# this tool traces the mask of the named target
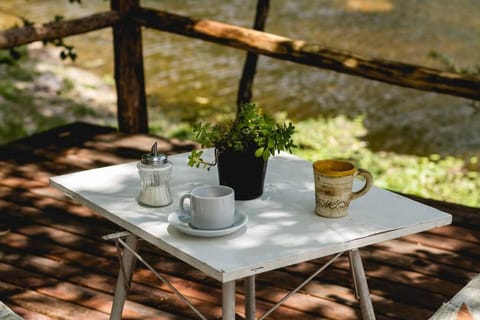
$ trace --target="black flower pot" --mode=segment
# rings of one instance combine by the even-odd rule
[[[264,183],[268,160],[266,161],[261,158],[255,157],[253,147],[252,150],[241,152],[229,149],[225,150],[218,154],[218,165],[219,184],[229,186],[235,190],[235,200],[249,200],[257,198],[262,195],[264,187]]]

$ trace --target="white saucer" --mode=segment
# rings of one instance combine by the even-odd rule
[[[173,212],[168,217],[168,221],[173,227],[182,232],[191,235],[202,237],[214,237],[226,235],[234,232],[247,224],[248,220],[248,216],[244,213],[240,212],[236,212],[234,219],[234,224],[227,228],[211,230],[199,229],[193,228],[190,224],[190,216],[179,212]]]

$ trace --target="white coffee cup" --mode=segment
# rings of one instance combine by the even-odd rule
[[[181,196],[179,202],[179,206],[182,212],[191,216],[191,220],[190,224],[195,228],[202,229],[222,229],[232,226],[234,222],[235,207],[234,190],[227,186],[220,185],[208,186],[194,187],[191,192]],[[188,211],[184,205],[186,199],[190,199],[190,207]]]

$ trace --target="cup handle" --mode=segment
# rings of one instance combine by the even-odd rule
[[[185,214],[191,215],[191,210],[186,210],[184,206],[184,202],[187,197],[190,201],[190,205],[191,203],[191,194],[185,194],[181,196],[179,200],[179,206],[181,211]]]
[[[355,192],[352,192],[352,200],[356,199],[362,196],[368,192],[372,186],[373,184],[373,177],[371,173],[365,169],[359,168],[358,171],[358,175],[365,177],[365,185],[359,190]]]

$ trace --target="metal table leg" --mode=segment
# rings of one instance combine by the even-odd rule
[[[356,290],[359,297],[362,316],[362,319],[375,320],[375,316],[373,307],[363,266],[360,254],[358,249],[354,249],[349,251],[349,256],[352,269],[352,274],[355,285]]]
[[[247,277],[244,281],[245,291],[245,320],[255,320],[256,313],[255,290],[255,275]]]
[[[123,250],[123,254],[119,256],[120,264],[120,270],[117,279],[111,313],[110,316],[110,320],[120,320],[122,315],[123,308],[127,293],[127,291],[130,286],[131,281],[133,273],[135,267],[136,257],[128,250]],[[138,250],[138,239],[134,234],[130,234],[126,236],[126,242],[128,246],[134,250]]]
[[[235,284],[236,286],[235,280],[223,283],[222,288],[222,320],[234,320],[235,318]]]
[[[152,273],[172,290],[172,292],[197,314],[200,319],[207,320],[205,316],[180,292],[174,287],[170,281],[159,273],[137,252],[138,249],[137,238],[127,231],[124,231],[104,236],[103,239],[108,240],[114,239],[117,249],[120,265],[120,273],[117,282],[111,316],[110,319],[120,319],[126,294],[129,288],[134,268],[135,261],[137,260],[146,266]],[[120,244],[124,249],[123,254],[120,248]],[[127,237],[126,242],[121,239],[123,237]],[[131,240],[128,236],[132,236]]]

